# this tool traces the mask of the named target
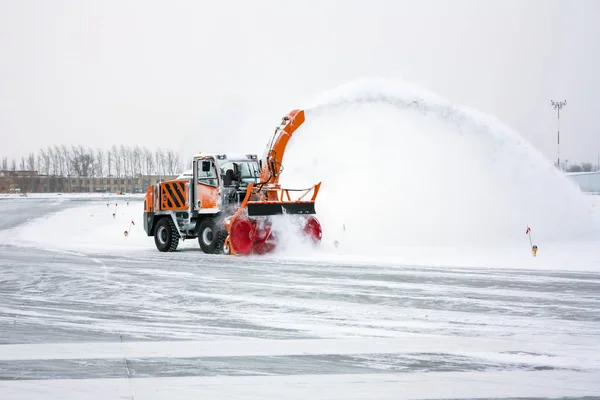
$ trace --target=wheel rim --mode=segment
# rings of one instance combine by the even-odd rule
[[[165,227],[164,226],[160,226],[158,229],[157,236],[158,239],[161,244],[166,244],[168,239],[168,233]]]
[[[204,229],[202,235],[202,239],[203,243],[207,246],[209,246],[212,244],[213,238],[213,233],[211,228],[209,227],[208,227]]]

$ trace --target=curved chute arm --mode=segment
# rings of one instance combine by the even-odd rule
[[[267,145],[267,148],[263,156],[262,163],[260,180],[262,184],[273,185],[277,185],[282,171],[282,162],[286,147],[293,134],[305,121],[305,115],[304,110],[295,109],[288,113],[282,120],[281,124],[277,127],[271,140]]]

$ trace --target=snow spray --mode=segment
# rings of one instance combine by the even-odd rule
[[[598,233],[598,223],[593,220],[591,207],[579,188],[536,149],[517,133],[493,117],[465,107],[460,107],[407,82],[388,79],[374,79],[355,82],[335,88],[304,107],[307,120],[292,137],[286,150],[281,185],[288,187],[305,187],[321,180],[323,184],[316,201],[317,216],[323,227],[323,241],[333,243],[339,237],[342,224],[347,223],[342,246],[350,251],[372,254],[375,249],[408,246],[477,247],[523,246],[515,232],[521,231],[524,219],[536,227],[539,240],[568,240]]]

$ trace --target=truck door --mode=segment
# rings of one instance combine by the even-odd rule
[[[196,165],[197,171],[197,178],[195,196],[195,208],[200,213],[215,213],[219,211],[220,203],[219,187],[220,185],[219,178],[214,160],[208,159],[198,161]]]

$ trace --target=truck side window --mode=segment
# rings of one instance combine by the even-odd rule
[[[202,171],[202,163],[200,160],[197,164],[197,171],[198,183],[214,187],[218,187],[217,173],[213,162],[211,162],[211,167],[209,171]]]

